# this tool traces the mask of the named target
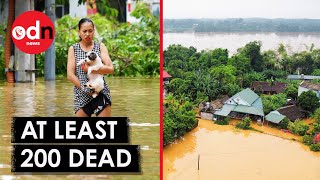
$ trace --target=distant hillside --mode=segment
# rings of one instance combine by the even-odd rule
[[[320,32],[320,19],[274,19],[252,18],[244,18],[246,19],[238,18],[234,18],[230,19],[164,19],[164,32],[186,32],[190,31],[199,32]]]

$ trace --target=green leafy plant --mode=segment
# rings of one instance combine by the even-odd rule
[[[317,151],[315,152],[320,151],[320,143],[316,143],[318,144],[311,144],[310,147],[311,152],[312,151]]]
[[[228,125],[230,120],[230,118],[229,117],[225,117],[221,120],[217,120],[213,123],[220,125]]]
[[[289,121],[288,128],[289,130],[295,134],[302,136],[306,134],[309,129],[309,126],[303,122],[302,121],[296,120],[294,123],[290,122]]]
[[[313,136],[309,135],[304,135],[302,138],[302,142],[307,145],[311,145],[313,142]]]
[[[245,130],[252,128],[250,127],[251,119],[248,117],[244,118],[243,120],[236,124],[236,128],[242,129],[246,129]]]
[[[167,99],[166,103],[164,105],[165,109],[164,120],[164,139],[163,144],[164,146],[172,142],[179,137],[182,136],[196,126],[197,121],[195,117],[196,112],[193,109],[193,108],[192,104],[188,101],[187,101],[180,99],[176,99],[172,96],[168,96]]]
[[[120,23],[114,20],[114,18],[108,18],[98,14],[90,17],[95,24],[96,32],[96,42],[103,42],[107,47],[110,56],[115,68],[114,76],[123,76],[138,77],[136,76],[150,77],[159,76],[160,73],[159,68],[160,64],[159,51],[159,44],[160,40],[159,31],[159,20],[151,15],[145,5],[141,4],[133,11],[141,18],[140,22],[134,24],[124,23]],[[56,74],[61,75],[66,75],[66,67],[68,48],[73,44],[79,41],[78,34],[78,26],[79,18],[72,18],[69,16],[65,16],[58,20],[57,20],[55,45],[56,53]],[[42,77],[44,74],[44,53],[36,55],[37,62],[36,63],[37,69],[40,69],[37,75]]]
[[[288,125],[290,121],[286,116],[284,119],[280,121],[279,126],[281,129],[287,129],[288,127]]]

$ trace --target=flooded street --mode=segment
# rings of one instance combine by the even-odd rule
[[[320,180],[320,153],[311,152],[308,147],[301,143],[253,131],[246,131],[237,129],[233,126],[229,125],[226,126],[216,125],[211,121],[207,120],[199,120],[199,126],[187,134],[175,143],[164,148],[164,155],[163,159],[164,171],[164,178],[169,180],[184,179],[216,179],[259,180],[282,179],[299,180],[303,179],[308,180]],[[284,138],[292,139],[291,135]]]
[[[159,179],[160,174],[159,169],[159,152],[159,78],[150,79],[136,78],[113,78],[106,78],[110,87],[112,99],[112,116],[125,116],[130,118],[131,144],[136,145],[140,145],[142,158],[141,159],[142,175],[101,175],[101,173],[96,173],[99,175],[77,175],[79,173],[62,175],[19,175],[13,176],[11,173],[11,121],[13,116],[21,116],[32,117],[36,116],[59,117],[74,116],[73,91],[73,85],[65,78],[54,81],[46,82],[42,80],[38,80],[34,83],[23,83],[9,84],[5,82],[0,82],[0,135],[1,139],[0,148],[0,179],[98,179]]]

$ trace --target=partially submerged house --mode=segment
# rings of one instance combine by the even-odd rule
[[[290,105],[288,106],[282,107],[274,111],[272,111],[267,115],[265,116],[265,120],[273,123],[278,124],[286,117],[291,121],[293,122],[298,119],[301,119],[305,117],[304,113],[302,113],[300,109],[295,105]]]
[[[278,82],[271,83],[269,82],[264,82],[256,81],[251,84],[251,86],[250,86],[253,91],[262,93],[263,94],[276,94],[284,92],[284,91],[286,87],[286,83]]]
[[[299,97],[302,93],[310,90],[314,92],[315,94],[316,92],[316,96],[320,99],[320,85],[318,84],[314,84],[306,81],[302,81],[304,82],[300,83],[298,90],[298,95]]]
[[[224,103],[223,107],[219,110],[217,110],[214,114],[217,118],[218,119],[224,117],[228,117],[238,119],[242,119],[249,116],[250,118],[255,119],[264,119],[264,114],[262,102],[261,98],[254,92],[250,89],[248,88],[239,92],[230,98],[226,101]]]
[[[215,111],[221,109],[223,107],[225,100],[226,102],[229,98],[228,96],[224,96],[220,98],[210,102],[201,102],[199,105],[199,114],[201,118],[202,119],[213,120],[213,115]]]

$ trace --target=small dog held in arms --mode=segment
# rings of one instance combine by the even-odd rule
[[[90,88],[91,91],[94,92],[92,95],[93,98],[96,98],[101,90],[103,90],[104,86],[104,82],[103,77],[101,74],[91,73],[93,69],[94,70],[99,70],[103,65],[101,58],[94,52],[91,51],[86,54],[86,59],[83,59],[78,62],[77,65],[78,66],[83,64],[86,63],[89,65],[87,74],[89,79],[85,86],[86,87]]]

